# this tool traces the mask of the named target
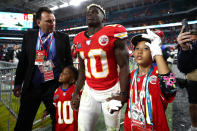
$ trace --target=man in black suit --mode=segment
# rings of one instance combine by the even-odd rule
[[[18,65],[16,72],[15,84],[14,91],[14,95],[17,97],[21,96],[20,102],[20,107],[16,125],[15,127],[15,131],[31,131],[34,119],[41,102],[42,100],[45,105],[48,113],[49,112],[52,119],[53,130],[55,130],[55,109],[53,105],[53,96],[54,92],[58,86],[58,78],[60,73],[64,66],[71,65],[73,64],[68,35],[66,35],[60,32],[55,32],[55,17],[53,13],[49,8],[45,7],[40,7],[36,13],[36,22],[39,27],[39,30],[28,31],[24,34],[22,46],[22,50]]]

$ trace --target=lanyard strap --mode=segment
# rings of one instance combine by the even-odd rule
[[[46,40],[42,41],[40,36],[40,32],[39,30],[38,34],[41,46],[42,46],[42,48],[45,52],[45,57],[47,60],[47,55],[51,44],[54,36],[54,33],[50,33],[45,39]],[[47,49],[47,52],[44,48],[43,43],[45,43],[51,36],[51,39]]]
[[[154,68],[153,67],[152,65],[148,72],[147,76],[144,78],[146,78],[145,91],[146,89],[146,94],[145,98],[146,97],[145,99],[148,107],[148,113],[150,120],[150,124],[153,125],[152,120],[153,119],[152,116],[152,110],[150,97],[148,85],[149,84],[150,76],[152,73]],[[136,78],[139,71],[139,68],[137,68],[135,72],[134,73],[134,74],[131,86],[130,93],[130,109],[131,119],[132,117],[132,107],[133,93],[133,88],[132,90],[134,81],[136,82]],[[137,95],[136,93],[135,96]]]
[[[152,115],[152,109],[150,96],[149,89],[148,83],[149,85],[150,76],[152,73],[154,68],[153,67],[152,65],[151,68],[149,70],[146,81],[146,100],[148,108],[148,112],[150,120],[150,124],[153,125],[152,120],[153,120]]]

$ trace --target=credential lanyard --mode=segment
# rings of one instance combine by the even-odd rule
[[[38,34],[41,46],[42,46],[42,48],[45,52],[45,57],[47,60],[47,55],[51,44],[54,36],[54,33],[50,33],[44,40],[43,42],[41,39],[40,31],[39,30]],[[47,52],[44,48],[43,43],[45,43],[51,36],[51,39],[47,49]]]
[[[145,99],[147,103],[148,109],[148,113],[150,120],[151,123],[149,124],[153,125],[152,120],[152,109],[151,104],[149,91],[148,84],[150,79],[150,75],[152,74],[154,68],[153,67],[152,65],[151,68],[150,68],[146,77],[146,82],[145,86],[146,94],[146,99]],[[135,72],[134,73],[134,74],[131,86],[130,93],[130,113],[132,118],[132,103],[133,95],[132,97],[133,93],[132,89],[134,81],[136,81],[136,78],[139,71],[139,68],[137,68]],[[136,93],[135,96],[137,95]]]

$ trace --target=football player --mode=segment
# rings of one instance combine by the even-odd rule
[[[73,110],[71,107],[71,101],[72,95],[76,87],[75,85],[75,81],[76,81],[78,76],[78,72],[76,68],[72,66],[66,66],[61,73],[58,81],[63,84],[56,89],[53,99],[54,101],[53,103],[56,108],[56,131],[77,131],[78,129],[78,111]],[[42,117],[42,122],[48,113],[45,111]]]
[[[72,44],[76,45],[76,50],[79,57],[79,62],[80,66],[79,71],[79,77],[77,81],[76,87],[77,87],[74,93],[71,104],[73,109],[77,110],[79,106],[78,127],[80,131],[92,131],[101,112],[103,112],[104,116],[104,120],[106,125],[107,130],[119,130],[120,126],[120,110],[123,105],[128,99],[129,77],[129,64],[128,52],[126,46],[127,30],[121,25],[117,24],[104,26],[105,18],[105,11],[100,5],[92,4],[87,7],[86,21],[88,26],[88,30],[78,33],[74,39]],[[79,93],[82,88],[85,83],[82,95],[80,99],[80,107],[78,104],[79,98]],[[118,70],[118,65],[119,67],[119,73]]]

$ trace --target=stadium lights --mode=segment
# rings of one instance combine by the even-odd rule
[[[78,0],[76,3],[76,0],[71,0],[70,3],[70,5],[76,6],[81,5],[79,4],[85,1],[88,1],[86,0]]]
[[[54,10],[58,10],[57,9],[66,7],[71,6],[77,6],[81,4],[83,2],[88,0],[77,0],[79,1],[74,0],[70,0],[69,4],[68,2],[61,5],[55,6],[51,8],[50,9],[54,11]]]
[[[54,10],[55,10],[59,8],[58,6],[55,6],[49,9]]]
[[[70,3],[70,5],[76,6],[81,5],[79,4],[83,1],[79,0],[76,2],[76,0],[71,0]]]
[[[70,5],[67,3],[65,3],[59,6],[61,8],[68,7]]]

